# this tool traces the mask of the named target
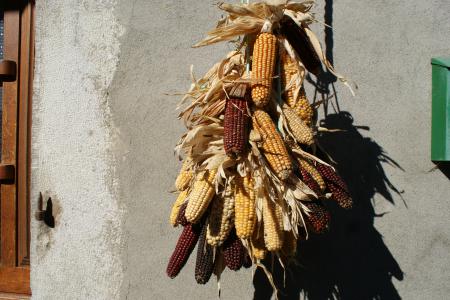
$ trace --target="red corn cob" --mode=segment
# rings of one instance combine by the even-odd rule
[[[310,211],[306,216],[306,222],[309,228],[315,233],[324,233],[328,228],[329,223],[330,219],[330,214],[322,203],[318,202],[302,202]]]
[[[308,172],[304,169],[300,167],[301,178],[302,180],[312,191],[318,195],[320,195],[321,194],[320,187],[318,184]]]
[[[247,136],[248,132],[247,129],[249,120],[247,112],[247,102],[245,99],[246,86],[241,84],[235,87],[230,93],[231,98],[227,100],[224,117],[224,147],[226,154],[232,157],[238,156],[245,151],[246,143],[247,145]]]
[[[343,208],[348,209],[352,207],[353,203],[352,199],[349,192],[346,184],[340,176],[330,167],[323,164],[317,164],[317,169],[324,179],[328,188],[332,194],[332,198]]]
[[[200,233],[199,227],[195,225],[191,224],[187,224],[184,228],[178,240],[177,244],[173,253],[169,261],[166,271],[167,275],[171,278],[176,277],[184,266],[188,259],[198,240]]]
[[[203,225],[201,234],[198,242],[197,251],[196,263],[195,268],[195,278],[198,284],[206,284],[209,280],[212,274],[214,267],[213,254],[213,250],[212,246],[206,243],[206,239],[207,225]]]
[[[185,216],[186,206],[187,208],[187,202],[186,202],[181,205],[178,213],[177,218],[175,222],[175,226],[182,225],[183,227],[187,225],[188,223],[188,222]]]
[[[353,207],[353,202],[351,196],[341,187],[331,182],[327,184],[327,188],[328,187],[332,194],[332,200],[333,198],[336,202],[337,200],[338,205],[345,209],[349,209]]]
[[[234,271],[238,270],[242,267],[245,253],[245,249],[241,241],[237,236],[234,229],[228,239],[224,242],[223,247],[223,252],[225,265],[230,269]]]
[[[346,184],[340,176],[334,171],[332,167],[323,164],[317,163],[316,168],[322,176],[327,182],[331,182],[338,186],[342,189],[346,191],[348,194],[348,189]]]

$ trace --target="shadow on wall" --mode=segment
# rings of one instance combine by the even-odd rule
[[[403,281],[403,273],[400,267],[384,243],[382,237],[374,226],[374,217],[383,217],[375,212],[372,201],[376,193],[380,194],[388,201],[394,205],[393,193],[402,196],[385,174],[382,164],[387,163],[397,168],[402,168],[383,151],[382,147],[372,139],[362,136],[359,130],[370,130],[368,126],[356,126],[350,112],[340,111],[334,84],[337,78],[328,72],[324,72],[316,80],[306,78],[315,88],[314,101],[323,101],[325,118],[319,122],[321,126],[330,129],[339,129],[344,131],[320,134],[319,143],[336,163],[336,168],[348,185],[354,201],[353,209],[346,211],[340,208],[333,202],[329,201],[325,203],[330,211],[332,218],[329,232],[321,235],[312,235],[309,240],[299,242],[298,247],[297,264],[289,266],[285,272],[277,262],[265,262],[269,267],[273,267],[275,283],[279,290],[278,299],[300,299],[302,294],[304,298],[313,300],[332,299],[353,299],[357,300],[374,299],[386,300],[401,299],[392,282],[393,278]],[[272,288],[263,271],[257,269],[253,281],[255,289],[254,300],[271,300]],[[333,63],[333,33],[331,28],[325,28],[326,56]],[[332,25],[333,0],[325,0],[325,23]],[[328,112],[333,108],[333,113]]]
[[[322,127],[346,130],[341,132],[324,134],[319,140],[326,152],[336,161],[338,171],[347,183],[354,200],[354,209],[345,211],[330,201],[325,203],[329,209],[332,217],[329,233],[321,235],[312,235],[308,241],[301,241],[298,245],[298,265],[291,265],[286,271],[286,279],[283,283],[283,269],[275,262],[273,271],[277,280],[276,284],[279,289],[279,299],[300,299],[300,295],[304,295],[306,299],[316,300],[329,299],[353,299],[357,300],[372,299],[401,299],[392,282],[394,276],[397,280],[403,280],[403,273],[398,264],[384,243],[381,234],[374,228],[374,218],[383,216],[375,213],[372,200],[376,193],[381,194],[388,202],[395,203],[391,193],[401,194],[391,183],[383,170],[382,163],[388,163],[401,169],[383,150],[374,140],[361,136],[349,112],[339,112],[327,115],[321,122]],[[255,293],[253,298],[259,300],[270,299],[272,289],[263,272],[258,269],[254,278]]]

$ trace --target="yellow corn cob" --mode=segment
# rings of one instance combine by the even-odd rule
[[[186,189],[188,186],[190,182],[193,177],[193,171],[190,169],[191,161],[190,159],[186,159],[183,163],[182,167],[178,176],[175,182],[175,186],[178,191],[182,191]]]
[[[281,76],[282,86],[285,91],[284,98],[285,102],[287,103],[289,107],[294,107],[296,104],[296,100],[294,97],[294,92],[296,88],[296,84],[291,81],[293,77],[298,71],[295,63],[290,56],[286,51],[281,51]]]
[[[291,175],[292,169],[292,164],[290,158],[283,141],[270,117],[267,113],[261,110],[256,110],[253,115],[253,127],[260,133],[262,140],[262,150],[269,164],[275,173],[281,180],[285,180]]]
[[[271,96],[272,84],[272,79],[274,72],[276,54],[277,40],[276,36],[271,33],[259,33],[254,44],[252,64],[252,79],[256,81],[252,85],[252,99],[256,106],[263,107],[269,102]]]
[[[184,202],[186,199],[188,195],[188,190],[183,190],[178,196],[176,200],[173,205],[170,215],[170,224],[173,226],[177,225],[176,224],[176,220],[181,206]]]
[[[227,238],[233,226],[234,216],[234,207],[235,201],[234,196],[232,192],[232,186],[228,185],[223,198],[221,197],[217,197],[213,200],[209,217],[206,237],[208,245],[214,246],[218,246],[222,245]]]
[[[297,240],[292,232],[293,231],[285,231],[283,232],[284,236],[282,250],[282,252],[285,256],[290,257],[291,257],[295,256],[297,248]]]
[[[308,99],[307,99],[305,91],[303,87],[300,90],[299,94],[299,98],[295,106],[291,106],[299,117],[303,120],[308,127],[310,127],[312,123],[313,114],[314,114],[312,106],[310,104]]]
[[[310,145],[314,142],[313,135],[311,128],[307,126],[295,112],[291,108],[284,106],[282,110],[286,118],[288,126],[291,132],[294,136],[297,141],[302,144]]]
[[[267,253],[267,250],[264,243],[264,233],[263,224],[261,224],[259,231],[255,230],[252,236],[251,241],[251,246],[252,258],[255,259],[260,260],[264,259]]]
[[[281,210],[278,204],[267,198],[263,198],[263,207],[262,211],[263,215],[264,231],[264,240],[266,248],[270,251],[277,251],[281,249],[283,242],[283,232],[280,226]]]
[[[298,160],[299,163],[301,168],[302,168],[311,175],[312,178],[316,181],[319,186],[319,187],[322,192],[325,190],[326,186],[324,180],[320,174],[311,162],[306,159],[302,158],[299,157]]]
[[[188,222],[193,223],[197,223],[205,212],[215,193],[215,188],[214,181],[217,171],[218,170],[209,170],[201,172],[197,175],[194,183],[192,188],[192,192],[190,193],[185,215]]]
[[[255,224],[256,219],[255,200],[255,195],[253,179],[249,176],[243,177],[235,177],[236,188],[235,197],[235,223],[236,233],[239,238],[244,239],[249,239],[253,232]]]

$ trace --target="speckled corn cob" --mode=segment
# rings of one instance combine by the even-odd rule
[[[288,105],[290,107],[294,107],[296,104],[296,100],[294,97],[294,92],[296,88],[296,83],[292,82],[291,81],[294,76],[298,71],[295,61],[291,57],[286,51],[280,51],[281,63],[281,81],[284,92],[284,100]]]
[[[213,247],[206,243],[206,235],[207,227],[208,226],[204,225],[198,242],[197,250],[197,254],[195,268],[195,278],[198,284],[206,284],[209,280],[213,272],[214,266]]]
[[[314,113],[312,106],[310,104],[308,99],[307,99],[305,91],[303,87],[302,86],[299,93],[299,97],[297,103],[293,106],[291,106],[293,109],[297,114],[305,123],[309,128],[311,126]]]
[[[316,168],[321,175],[324,179],[327,187],[328,187],[332,194],[332,198],[337,201],[340,206],[346,209],[352,208],[353,202],[351,197],[346,184],[340,176],[330,167],[323,164],[317,164]]]
[[[312,191],[318,195],[322,194],[321,193],[321,190],[319,185],[307,171],[301,168],[300,167],[301,179]]]
[[[188,195],[188,190],[183,190],[178,196],[176,200],[173,205],[170,215],[170,223],[172,226],[176,226],[178,225],[176,221],[180,210],[180,208],[185,201]]]
[[[249,239],[253,232],[256,220],[255,201],[255,195],[253,179],[249,176],[243,177],[237,176],[235,179],[235,223],[236,232],[238,237],[244,239]]]
[[[188,259],[198,240],[200,233],[200,229],[197,225],[189,224],[184,227],[182,232],[178,240],[177,244],[173,253],[169,261],[166,271],[167,275],[171,278],[176,277],[184,266]]]
[[[223,198],[221,197],[215,197],[213,200],[207,226],[207,234],[206,236],[208,244],[214,246],[220,246],[225,241],[234,225],[234,208],[235,201],[234,196],[232,192],[232,186],[228,185]]]
[[[297,240],[292,232],[293,231],[285,231],[283,232],[284,236],[283,241],[282,252],[284,256],[291,257],[295,256],[297,248]]]
[[[223,252],[225,265],[231,270],[235,271],[239,270],[242,266],[245,255],[245,249],[240,239],[236,235],[233,230],[228,238],[225,242],[223,246]]]
[[[277,251],[281,249],[283,240],[283,232],[280,226],[281,211],[278,205],[271,200],[264,197],[262,212],[263,216],[264,230],[264,240],[266,248],[270,251]]]
[[[226,154],[232,157],[238,157],[243,153],[248,142],[248,129],[247,131],[248,124],[247,101],[243,99],[232,98],[227,100],[226,105],[224,117],[224,147]]]
[[[286,106],[285,105],[282,109],[287,121],[290,130],[294,137],[299,143],[303,144],[310,145],[314,142],[313,133],[310,127],[307,126],[295,112],[294,110]]]
[[[175,182],[175,186],[178,191],[182,191],[186,189],[191,181],[193,177],[193,172],[190,168],[191,164],[191,161],[188,157],[183,163],[182,167],[178,176]]]
[[[184,227],[185,226],[190,223],[187,220],[185,215],[186,209],[188,202],[184,202],[180,207],[175,223],[175,227],[176,226],[180,225]]]
[[[319,234],[325,232],[328,228],[329,223],[330,219],[330,215],[324,205],[319,202],[304,202],[303,204],[311,211],[306,214],[306,222],[312,231]]]
[[[218,170],[209,170],[201,172],[197,175],[190,194],[189,197],[189,201],[187,206],[185,215],[187,220],[192,223],[197,223],[205,212],[215,193],[215,188],[214,181],[217,171]]]
[[[332,194],[332,199],[334,199],[338,204],[340,206],[345,209],[351,209],[353,205],[353,201],[351,197],[348,192],[345,191],[342,187],[335,184],[331,182],[327,182],[327,186]]]
[[[297,53],[306,69],[313,74],[318,75],[322,70],[321,62],[314,49],[309,38],[306,33],[304,28],[298,25],[288,16],[284,16],[280,23],[281,26],[280,31],[287,39],[288,41]]]
[[[298,161],[300,166],[302,170],[304,170],[310,174],[312,178],[316,181],[319,186],[320,190],[322,193],[325,189],[325,183],[322,177],[313,164],[308,160],[304,158],[298,158]]]
[[[276,36],[270,33],[259,33],[255,41],[253,50],[252,69],[252,79],[256,81],[252,85],[252,99],[256,106],[263,107],[269,102],[272,90],[272,78],[274,74],[275,60],[276,56],[277,40]]]
[[[253,127],[260,133],[262,140],[262,151],[266,158],[270,166],[277,176],[282,180],[286,180],[292,173],[292,164],[290,158],[283,141],[269,115],[265,112],[261,110],[256,110],[253,115]]]

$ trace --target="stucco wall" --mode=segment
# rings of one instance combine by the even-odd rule
[[[179,99],[165,94],[183,91],[189,87],[189,65],[193,64],[198,75],[204,72],[231,48],[225,44],[198,49],[191,48],[215,22],[220,15],[213,1],[86,0],[82,1],[37,1],[36,74],[33,114],[32,208],[40,191],[53,197],[59,210],[56,228],[52,230],[32,221],[32,289],[34,299],[210,299],[216,297],[217,288],[213,280],[205,286],[197,286],[194,281],[192,260],[176,279],[170,281],[165,274],[165,267],[179,232],[168,225],[167,219],[174,196],[169,193],[179,167],[172,150],[183,130],[181,122],[177,121],[175,107]],[[334,98],[331,102],[323,126],[347,130],[323,139],[324,145],[335,158],[355,197],[356,205],[352,212],[344,212],[331,205],[334,217],[331,232],[301,245],[301,266],[294,268],[287,280],[284,299],[298,299],[300,294],[308,294],[311,299],[324,299],[335,292],[345,299],[445,299],[450,292],[448,284],[450,271],[450,225],[448,220],[450,187],[449,179],[438,170],[430,172],[434,165],[429,161],[431,76],[430,57],[449,54],[450,4],[447,0],[424,1],[389,1],[326,0],[327,20],[332,22],[333,30],[327,32],[327,44],[337,69],[358,83],[357,97],[352,98],[349,92],[329,76],[320,77],[320,83],[338,96],[339,112]],[[258,273],[253,283],[250,271],[236,273],[227,271],[222,278],[222,298],[230,299],[269,299],[267,282]],[[323,21],[324,1],[317,1],[317,17]],[[310,84],[307,90],[312,99],[316,88]],[[315,25],[315,29],[324,38],[323,29]]]

